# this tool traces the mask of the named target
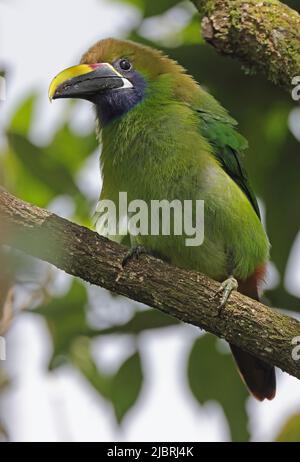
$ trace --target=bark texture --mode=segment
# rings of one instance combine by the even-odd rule
[[[292,351],[295,346],[292,342],[294,338],[300,336],[300,322],[288,316],[282,314],[236,292],[232,294],[226,307],[219,314],[218,305],[218,298],[213,298],[220,285],[201,274],[174,267],[152,257],[143,254],[138,261],[133,260],[123,269],[121,263],[127,252],[126,248],[104,238],[90,230],[61,218],[45,210],[21,201],[5,191],[0,191],[0,242],[25,252],[30,255],[46,261],[67,272],[84,280],[158,309],[183,321],[204,329],[234,344],[276,366],[300,379],[300,361],[295,361],[292,356]]]
[[[199,11],[202,19],[202,34],[206,41],[215,47],[218,52],[237,58],[245,65],[249,72],[261,72],[274,83],[288,90],[292,90],[292,79],[300,74],[300,14],[277,0],[192,0]]]

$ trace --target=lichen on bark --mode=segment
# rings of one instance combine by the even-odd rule
[[[213,45],[218,52],[231,56],[240,60],[250,71],[261,72],[274,83],[283,87],[288,90],[292,89],[292,78],[300,74],[300,14],[276,0],[207,0],[193,0],[202,18],[202,33],[207,42]]]

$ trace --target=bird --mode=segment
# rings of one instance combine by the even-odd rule
[[[270,244],[261,220],[258,203],[250,184],[244,164],[244,153],[248,146],[246,139],[238,132],[237,123],[223,106],[187,72],[185,68],[161,51],[133,41],[108,38],[97,42],[84,54],[79,64],[62,71],[52,81],[49,88],[49,99],[76,98],[87,100],[94,105],[96,114],[96,131],[101,147],[100,163],[103,182],[100,201],[111,200],[118,208],[120,192],[126,192],[130,201],[141,200],[148,204],[154,200],[204,201],[204,240],[199,246],[186,246],[184,237],[171,232],[169,235],[130,235],[131,256],[141,253],[142,249],[177,266],[201,272],[220,283],[221,300],[220,308],[224,307],[232,290],[236,290],[258,301],[261,284],[264,280],[270,252]],[[230,343],[231,350],[241,376],[250,393],[260,401],[273,399],[276,393],[276,379],[274,366]],[[103,224],[96,212],[96,230],[119,242],[124,241],[124,235],[121,231],[124,216],[118,217],[118,232],[102,231]]]

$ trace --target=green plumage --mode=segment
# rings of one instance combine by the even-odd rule
[[[191,247],[186,245],[187,235],[176,235],[172,221],[169,235],[146,235],[130,236],[131,245],[141,244],[150,252],[176,265],[201,272],[221,282],[230,275],[238,279],[240,291],[254,298],[258,298],[257,288],[269,255],[269,242],[260,220],[258,204],[250,186],[243,164],[243,152],[247,147],[247,141],[236,131],[236,123],[221,105],[189,76],[181,66],[158,51],[130,42],[113,39],[107,39],[97,43],[83,56],[82,63],[86,65],[77,69],[81,79],[70,80],[52,95],[69,97],[83,90],[82,96],[94,102],[99,120],[98,134],[102,144],[101,163],[103,182],[101,199],[110,199],[119,208],[119,192],[127,192],[129,203],[137,199],[145,201],[150,211],[152,200],[186,201],[204,200],[204,242],[200,245]],[[260,400],[271,399],[275,396],[275,373],[273,367],[232,345],[232,351],[244,379],[252,393]],[[119,241],[124,240],[121,232],[126,216],[119,216],[119,229],[117,235],[111,230],[103,229],[103,223],[96,214],[96,228],[98,232]],[[151,227],[151,211],[147,219]],[[94,74],[81,75],[87,70]],[[61,74],[54,82],[63,80]],[[65,71],[64,76],[70,76],[70,71]]]
[[[178,99],[174,93],[174,77],[167,74],[160,75],[152,81],[145,73],[148,83],[147,97],[126,114],[102,129],[101,133],[102,145],[101,164],[103,179],[102,199],[111,199],[118,205],[118,191],[127,191],[129,201],[140,199],[150,204],[151,199],[192,200],[201,199],[205,201],[205,242],[199,247],[186,247],[185,242],[186,236],[141,236],[132,239],[132,245],[140,244],[156,254],[176,265],[200,271],[217,280],[224,280],[230,273],[239,279],[245,280],[268,259],[269,243],[260,221],[257,203],[249,185],[242,163],[240,152],[248,146],[243,137],[236,132],[234,121],[216,101],[193,81],[193,95],[188,97],[189,101]],[[184,74],[179,75],[184,79],[190,77]],[[109,237],[118,239],[117,235]]]
[[[233,126],[238,124],[233,119],[218,117],[201,110],[198,111],[201,121],[201,132],[209,141],[212,146],[214,154],[220,162],[225,171],[237,184],[243,191],[250,201],[256,213],[260,218],[260,213],[257,201],[248,180],[247,174],[243,165],[242,153],[248,146],[247,140],[238,133]]]

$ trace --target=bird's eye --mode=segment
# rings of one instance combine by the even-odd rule
[[[127,71],[131,70],[132,66],[131,62],[129,60],[125,59],[121,59],[119,63],[119,65],[122,70]]]

